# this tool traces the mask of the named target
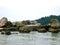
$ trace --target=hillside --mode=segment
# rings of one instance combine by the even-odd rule
[[[37,22],[42,24],[43,25],[50,23],[50,20],[53,19],[58,19],[60,22],[60,15],[58,16],[54,15],[50,15],[50,16],[43,17],[39,19],[36,20]]]

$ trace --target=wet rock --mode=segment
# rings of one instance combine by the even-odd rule
[[[10,32],[5,32],[6,35],[10,35],[12,33]]]
[[[58,33],[58,29],[49,28],[49,32],[56,33]]]
[[[41,29],[37,29],[39,33],[40,32],[46,32],[48,31],[44,28],[39,28]]]
[[[5,32],[3,31],[1,31],[1,34],[5,34]]]
[[[8,35],[12,34],[11,33],[10,30],[5,30],[5,34]]]

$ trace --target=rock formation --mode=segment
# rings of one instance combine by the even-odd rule
[[[59,27],[60,26],[60,22],[56,19],[51,19],[51,27]]]
[[[3,17],[0,21],[0,27],[4,27],[8,20],[6,17]]]
[[[51,19],[51,27],[49,28],[49,32],[58,32],[60,29],[59,30],[60,24],[60,22],[56,19]]]

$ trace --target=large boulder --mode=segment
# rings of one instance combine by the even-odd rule
[[[0,21],[0,27],[6,26],[4,25],[7,23],[8,19],[5,17],[3,17]]]
[[[6,17],[3,17],[0,21],[0,27],[9,27],[13,26],[11,22],[9,21],[8,20]]]
[[[58,19],[51,19],[51,27],[54,28],[60,27],[60,23]]]

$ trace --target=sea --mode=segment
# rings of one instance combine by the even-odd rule
[[[50,33],[52,32],[41,33],[34,31],[33,31],[29,33],[23,33],[15,32],[11,32],[11,35],[0,34],[0,45],[60,45],[60,32],[58,33]]]

